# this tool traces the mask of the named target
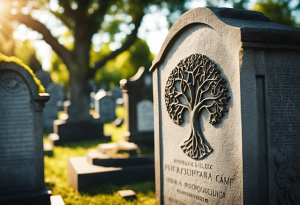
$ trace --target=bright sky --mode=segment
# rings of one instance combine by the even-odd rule
[[[163,42],[166,37],[168,33],[167,20],[165,16],[168,12],[168,10],[157,11],[155,7],[151,8],[152,14],[148,14],[144,16],[141,26],[138,32],[138,36],[146,41],[150,49],[153,54],[157,55]],[[19,25],[14,33],[14,38],[18,39],[23,41],[27,39],[31,40],[32,44],[36,50],[37,56],[42,62],[42,66],[44,70],[48,70],[51,66],[50,59],[53,53],[52,49],[45,41],[41,40],[42,36],[38,33],[29,29],[24,25]],[[68,39],[59,36],[63,35],[67,30],[65,26],[49,12],[43,11],[34,11],[32,14],[33,17],[37,19],[51,29],[51,33],[56,37],[58,37],[59,42],[63,44],[66,41],[70,42],[74,41],[73,37],[69,37]],[[100,50],[100,46],[101,44],[109,41],[109,36],[105,34],[94,34],[92,41],[94,45],[94,49],[96,52]],[[193,0],[185,5],[190,9],[206,6],[205,1],[201,0]],[[125,32],[115,36],[115,39],[121,41],[132,28],[130,24],[129,28],[126,24],[122,24],[120,29]],[[56,0],[51,0],[49,5],[51,10],[63,12],[63,8],[60,8]],[[118,42],[110,45],[110,49],[114,50],[120,47],[122,45]],[[250,0],[250,8],[255,2],[255,0]],[[233,7],[229,4],[224,4],[223,7]],[[71,5],[75,10],[77,7],[76,3]],[[126,18],[125,20],[130,23],[131,18]],[[25,13],[29,11],[21,11]],[[121,15],[120,19],[124,19]],[[111,20],[108,18],[104,20]],[[92,10],[88,12],[94,12]]]

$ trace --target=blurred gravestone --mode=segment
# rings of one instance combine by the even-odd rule
[[[95,96],[95,112],[94,117],[98,119],[100,119],[101,122],[110,122],[115,120],[116,119],[115,110],[115,99],[112,97],[110,92],[105,92],[104,90],[100,90]]]
[[[110,90],[111,94],[112,97],[116,100],[120,98],[123,98],[123,93],[121,88],[116,86],[114,88]]]
[[[53,122],[53,130],[56,135],[49,136],[49,142],[56,146],[63,145],[67,143],[84,141],[89,140],[94,140],[104,138],[103,131],[103,123],[101,123],[99,119],[91,117],[82,121],[81,116],[76,116],[76,111],[71,109],[72,104],[70,100],[68,100],[63,103],[65,113],[60,115],[59,119]],[[71,99],[70,93],[67,93],[67,99]],[[70,118],[70,112],[73,113]],[[90,109],[90,105],[89,107],[86,109]]]
[[[138,71],[135,76],[134,76],[128,80],[124,79],[120,81],[120,85],[122,89],[124,94],[125,104],[125,110],[126,114],[125,119],[127,126],[127,130],[124,134],[125,138],[131,142],[148,146],[153,147],[154,145],[154,127],[153,104],[152,81],[152,77],[150,73],[146,71],[142,66]]]
[[[51,83],[46,87],[46,91],[49,95],[50,93],[50,100],[47,102],[45,107],[43,111],[43,118],[44,130],[51,132],[53,132],[53,121],[57,119],[58,119],[58,112],[61,110],[62,104],[65,98],[65,93],[63,88],[58,84]]]
[[[300,204],[300,137],[300,111],[299,107],[300,95],[300,29],[271,23],[269,18],[258,12],[225,8],[210,8],[197,8],[183,14],[173,25],[159,53],[154,60],[150,70],[153,74],[155,129],[156,196],[158,204],[268,204],[272,205],[291,204]]]
[[[0,153],[0,204],[41,204],[50,205],[50,193],[45,189],[44,182],[44,166],[43,143],[43,108],[49,99],[49,95],[45,93],[38,94],[37,85],[32,76],[25,68],[15,63],[0,62]]]
[[[51,82],[52,84],[52,80],[51,77],[49,73],[43,70],[38,70],[40,71],[36,72],[35,76],[36,74],[36,76],[41,82],[45,89]]]

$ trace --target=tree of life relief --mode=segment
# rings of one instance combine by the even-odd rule
[[[228,91],[225,85],[226,81],[219,75],[220,71],[216,68],[217,66],[206,56],[199,54],[193,54],[179,62],[177,66],[173,69],[167,81],[165,89],[165,101],[169,115],[173,122],[178,125],[183,122],[183,114],[184,110],[188,110],[190,118],[191,128],[191,132],[188,139],[181,145],[181,148],[185,154],[194,159],[201,159],[211,153],[212,149],[204,137],[200,127],[200,112],[205,109],[209,114],[209,123],[213,125],[220,123],[222,117],[226,111],[225,107],[230,97],[226,95]]]

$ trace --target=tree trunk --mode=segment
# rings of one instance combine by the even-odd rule
[[[189,139],[185,141],[183,145],[181,145],[183,152],[193,159],[201,159],[204,157],[209,155],[212,151],[212,149],[205,143],[200,126],[200,122],[199,120],[200,116],[200,112],[197,107],[192,110],[190,110],[191,133]]]
[[[70,74],[70,81],[69,83],[70,87],[71,99],[71,104],[69,108],[68,109],[68,114],[69,116],[68,121],[87,121],[92,119],[92,117],[89,113],[90,107],[90,94],[91,90],[88,81],[84,72],[77,70],[71,73]]]

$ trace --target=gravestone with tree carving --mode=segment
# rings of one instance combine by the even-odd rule
[[[201,159],[211,153],[212,149],[204,137],[200,127],[200,112],[205,109],[209,115],[209,123],[213,125],[218,124],[226,111],[225,107],[230,97],[227,94],[227,89],[225,85],[226,81],[220,76],[220,72],[215,64],[206,56],[199,54],[193,54],[188,57],[180,61],[176,67],[172,71],[167,81],[165,89],[165,101],[169,115],[175,124],[180,125],[183,121],[183,115],[185,110],[188,110],[190,118],[191,128],[191,132],[188,139],[181,146],[181,148],[185,154],[194,159]]]

